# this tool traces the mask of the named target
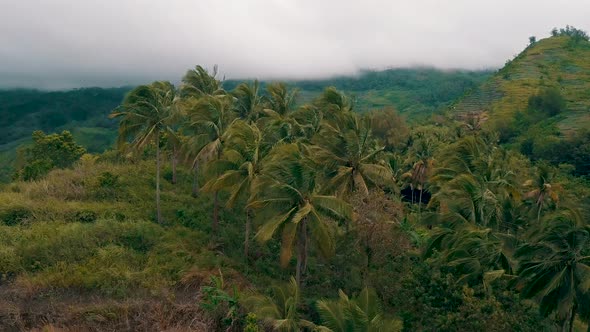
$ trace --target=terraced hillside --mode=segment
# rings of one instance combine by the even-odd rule
[[[452,108],[455,114],[487,112],[491,114],[491,118],[496,120],[510,118],[518,111],[524,111],[527,107],[528,99],[543,87],[553,87],[558,89],[567,101],[566,107],[567,111],[558,120],[557,126],[564,135],[580,128],[590,128],[590,43],[583,41],[574,44],[569,36],[560,36],[544,39],[528,47],[493,76],[479,87],[466,95],[455,104]]]

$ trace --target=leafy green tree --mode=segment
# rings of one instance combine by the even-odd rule
[[[121,118],[119,125],[119,135],[118,139],[120,148],[131,139],[131,147],[138,150],[145,148],[149,144],[154,144],[156,151],[156,199],[157,219],[161,224],[162,220],[160,201],[160,171],[161,167],[160,152],[160,139],[162,134],[167,133],[174,136],[174,131],[171,126],[175,115],[175,87],[169,82],[157,81],[147,85],[142,85],[137,87],[128,93],[120,106],[110,114],[109,118]]]
[[[539,299],[541,314],[546,316],[554,312],[560,323],[563,331],[573,331],[576,313],[581,303],[588,302],[590,283],[590,256],[587,255],[590,242],[590,235],[587,224],[583,223],[578,214],[571,210],[565,210],[549,218],[545,224],[540,226],[531,233],[530,239],[517,250],[516,257],[519,261],[518,273],[523,297]]]
[[[362,332],[379,331],[388,332],[401,331],[401,322],[394,320],[385,318],[378,298],[376,292],[372,289],[365,287],[356,298],[349,298],[341,289],[339,292],[339,300],[319,300],[317,303],[317,308],[324,326],[320,327],[320,331],[347,332]]]
[[[534,45],[537,41],[536,37],[534,36],[530,36],[529,39],[529,45]]]
[[[386,108],[384,109],[376,110],[368,113],[368,117],[370,120],[372,133],[385,147],[386,151],[392,152],[393,151],[400,151],[406,147],[409,137],[409,129],[406,124],[404,119],[394,108]]]
[[[317,183],[317,170],[310,160],[306,159],[297,144],[286,144],[274,148],[270,159],[262,171],[265,177],[264,181],[259,182],[258,197],[247,206],[257,210],[257,217],[264,221],[255,237],[262,242],[266,242],[280,229],[282,234],[281,253],[281,265],[286,267],[292,256],[292,251],[295,244],[297,248],[297,257],[296,276],[297,284],[301,285],[301,278],[306,266],[308,251],[308,243],[312,240],[323,256],[331,255],[334,250],[334,226],[329,219],[334,218],[338,220],[350,220],[352,216],[352,209],[347,203],[334,196],[319,195],[320,189]]]
[[[16,165],[18,170],[14,177],[28,181],[37,179],[45,175],[51,170],[55,168],[66,168],[71,166],[86,152],[85,148],[75,143],[73,136],[69,131],[64,131],[59,134],[56,133],[47,135],[41,131],[34,131],[32,135],[33,142],[31,146],[27,146],[19,150],[19,157]]]
[[[565,110],[566,106],[566,101],[559,90],[553,87],[548,88],[543,88],[536,94],[530,97],[528,101],[528,106],[530,110],[534,110],[543,112],[550,116],[554,116],[560,113]]]

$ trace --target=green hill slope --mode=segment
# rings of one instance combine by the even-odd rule
[[[16,148],[20,145],[29,141],[31,133],[36,130],[42,130],[48,132],[71,130],[77,141],[82,144],[91,152],[100,152],[113,143],[116,133],[116,121],[109,120],[106,115],[114,108],[118,106],[129,88],[88,88],[68,91],[52,92],[46,92],[34,90],[8,90],[0,91],[0,143],[0,182],[6,182],[12,173],[12,164],[16,155]]]
[[[320,94],[325,87],[332,86],[354,97],[357,111],[362,112],[389,107],[393,107],[403,114],[410,120],[427,117],[434,112],[444,108],[470,90],[478,86],[492,75],[491,71],[440,70],[432,68],[400,68],[380,71],[365,70],[357,76],[343,76],[319,80],[309,80],[289,81],[289,85],[299,88],[301,102],[308,102]],[[241,81],[233,80],[224,82],[225,89],[232,89]]]
[[[556,119],[555,124],[563,134],[568,134],[578,129],[590,127],[590,43],[583,41],[574,44],[571,38],[566,36],[560,36],[544,39],[528,47],[499,71],[480,86],[466,95],[455,104],[453,110],[457,114],[489,112],[492,122],[505,121],[513,117],[517,112],[526,110],[528,106],[528,100],[542,88],[555,88],[559,90],[566,101],[566,112]]]

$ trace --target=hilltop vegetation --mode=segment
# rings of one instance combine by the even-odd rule
[[[590,172],[587,156],[590,146],[590,140],[587,132],[590,127],[590,43],[586,34],[572,27],[553,31],[553,36],[539,41],[532,39],[533,43],[513,59],[507,62],[506,66],[479,87],[466,95],[452,107],[451,113],[458,117],[475,116],[484,119],[488,128],[499,132],[502,143],[510,144],[534,160],[541,159],[557,164],[564,163],[574,165],[576,174],[584,175]]]
[[[402,68],[380,71],[363,71],[356,77],[338,77],[320,80],[307,80],[288,82],[289,85],[300,90],[303,100],[308,102],[319,95],[327,86],[332,86],[350,95],[354,102],[356,111],[363,112],[389,107],[393,107],[410,120],[424,121],[432,114],[445,108],[452,102],[480,84],[492,75],[492,71],[440,70],[429,68],[417,68],[407,69]],[[228,82],[228,89],[234,86],[239,82]]]

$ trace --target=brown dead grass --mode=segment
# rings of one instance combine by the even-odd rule
[[[214,324],[207,316],[198,305],[198,294],[194,292],[183,292],[171,294],[167,298],[157,297],[130,298],[119,300],[100,297],[89,294],[81,294],[71,291],[63,291],[59,293],[31,294],[20,293],[17,288],[3,286],[0,292],[0,331],[37,331],[41,332],[100,331],[212,331]]]

